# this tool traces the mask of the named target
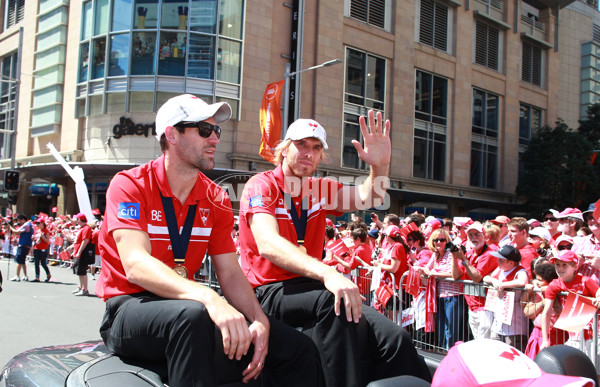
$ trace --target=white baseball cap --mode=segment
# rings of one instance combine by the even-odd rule
[[[552,239],[550,234],[548,230],[544,227],[536,227],[529,231],[529,235],[532,236],[536,236],[540,237],[544,239],[548,242]]]
[[[191,94],[184,94],[172,98],[166,101],[160,108],[157,113],[155,121],[156,137],[159,141],[162,134],[165,133],[167,127],[185,121],[194,122],[203,121],[212,117],[218,123],[226,121],[231,117],[232,113],[230,105],[225,102],[221,102],[209,105],[203,100]]]
[[[310,119],[296,119],[288,128],[286,132],[285,139],[296,140],[307,138],[317,138],[322,144],[324,149],[329,149],[326,140],[326,133],[323,127],[319,123],[314,120]]]

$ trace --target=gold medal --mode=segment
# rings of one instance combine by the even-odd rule
[[[188,279],[188,271],[186,267],[182,265],[177,265],[172,268],[174,272],[183,278]]]

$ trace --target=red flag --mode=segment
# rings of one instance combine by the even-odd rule
[[[435,277],[430,277],[428,281],[428,285],[426,291],[426,313],[425,332],[435,332],[435,314],[437,311],[437,281]]]
[[[281,141],[281,129],[282,125],[280,109],[280,103],[282,91],[285,81],[284,80],[269,84],[265,91],[260,111],[260,125],[262,136],[259,155],[269,162],[274,162],[274,149],[278,141]]]
[[[400,231],[400,233],[404,240],[406,240],[408,234],[413,231],[417,231],[418,229],[418,228],[414,222],[411,222],[411,223],[403,227]]]
[[[329,249],[331,250],[333,254],[338,256],[339,257],[350,254],[350,251],[347,246],[342,239],[338,239],[331,245]]]
[[[376,291],[376,299],[374,303],[374,308],[379,310],[381,311],[385,306],[393,294],[393,290],[389,284],[381,284],[379,288]]]
[[[419,273],[412,267],[410,267],[408,277],[407,275],[406,282],[406,292],[409,294],[414,295],[412,296],[417,297],[420,291],[420,283],[421,281]]]

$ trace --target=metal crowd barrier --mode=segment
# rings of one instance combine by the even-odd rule
[[[220,286],[210,256],[206,255],[202,265],[200,269],[194,274],[194,280],[218,292],[220,291]]]
[[[372,280],[372,271],[365,267],[359,267],[351,272],[351,276],[354,283],[359,287],[360,293],[365,299],[364,304],[373,307],[376,300],[375,291],[370,291]],[[397,324],[400,321],[398,312],[400,307],[399,305],[401,298],[397,289],[393,289],[393,291],[389,301],[384,305],[377,309],[392,321]],[[395,283],[395,276],[391,273],[386,273],[389,275],[391,284],[390,285]]]
[[[403,285],[404,279],[408,276],[408,272],[401,277],[400,288],[395,295],[396,299],[405,300],[405,302],[394,302],[394,307],[398,305],[398,312],[394,311],[393,318],[389,318],[400,326],[399,321],[403,321],[404,328],[410,333],[417,348],[431,352],[443,354],[447,353],[449,347],[441,346],[439,342],[439,335],[436,327],[436,332],[426,332],[424,328],[418,328],[416,318],[415,321],[409,324],[399,316],[406,314],[407,308],[406,297],[410,298],[412,302],[409,307],[415,307],[415,297],[406,293]],[[437,288],[443,282],[463,284],[463,290],[455,297],[459,297],[458,302],[463,303],[461,305],[464,315],[460,316],[449,324],[459,324],[460,317],[462,317],[462,324],[457,328],[458,335],[457,340],[464,341],[472,340],[473,336],[469,324],[468,313],[469,309],[464,296],[465,295],[486,297],[487,289],[493,289],[489,285],[466,280],[438,279]],[[599,358],[598,354],[600,351],[598,335],[598,313],[595,313],[592,324],[593,334],[591,346],[592,350],[588,354],[596,367],[597,371],[600,371]],[[525,327],[525,341],[522,352],[527,344],[533,327],[533,319],[529,319],[525,317],[526,322]],[[515,292],[515,299],[521,300],[521,294],[526,291],[524,288],[506,288],[505,292]],[[580,349],[585,353],[582,340]],[[561,295],[567,295],[567,293],[561,293]],[[522,307],[519,302],[519,307]]]

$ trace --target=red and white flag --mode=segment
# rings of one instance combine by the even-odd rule
[[[589,324],[597,310],[597,308],[592,304],[592,300],[590,298],[571,292],[570,291],[562,311],[554,326],[554,328],[560,329],[575,333],[578,333]]]
[[[265,91],[260,111],[260,126],[262,135],[259,155],[268,161],[274,163],[274,152],[277,142],[281,140],[282,121],[281,118],[280,105],[282,90],[284,86],[285,79],[277,82],[269,84]]]
[[[348,247],[341,238],[332,243],[329,249],[331,250],[333,254],[339,257],[342,257],[350,254],[350,251]]]

